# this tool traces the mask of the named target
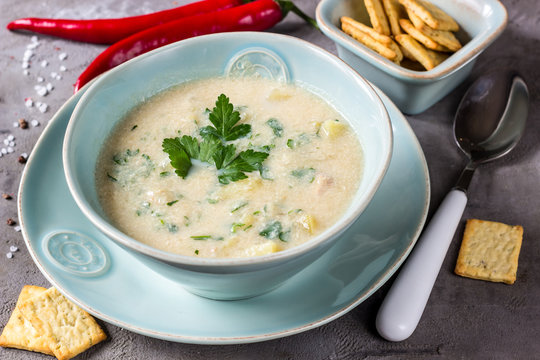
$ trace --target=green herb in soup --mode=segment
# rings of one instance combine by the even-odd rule
[[[270,127],[273,130],[273,134],[277,137],[281,137],[283,133],[283,126],[277,119],[273,118],[271,118],[266,122]]]
[[[333,107],[321,98],[298,86],[290,84],[285,85],[266,79],[244,78],[240,79],[215,78],[185,83],[157,95],[132,110],[113,132],[101,152],[96,169],[97,185],[102,207],[113,223],[122,231],[141,242],[168,252],[204,257],[236,257],[259,256],[289,249],[312,239],[336,222],[349,205],[361,179],[362,169],[362,151],[356,135],[347,122]]]
[[[176,169],[176,174],[184,178],[188,175],[193,159],[214,164],[218,172],[218,178],[221,185],[247,178],[246,172],[261,170],[262,163],[268,156],[268,152],[261,152],[250,150],[243,151],[237,154],[235,145],[226,143],[245,136],[251,132],[251,126],[247,124],[236,125],[240,120],[239,112],[233,110],[233,106],[225,95],[221,94],[218,98],[214,108],[209,114],[209,118],[214,126],[207,126],[200,129],[199,133],[202,138],[201,142],[196,138],[185,135],[181,138],[165,138],[162,143],[163,151],[167,153],[171,162],[171,166]]]
[[[316,170],[313,168],[301,168],[293,170],[292,169],[291,174],[292,176],[302,180],[310,183],[314,181],[315,179]]]

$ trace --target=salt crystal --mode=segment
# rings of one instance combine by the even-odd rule
[[[44,78],[42,77],[37,77],[37,82],[40,83],[44,81]]]
[[[30,98],[26,98],[25,101],[25,106],[28,107],[32,107],[33,105],[33,100]]]
[[[6,257],[9,259],[10,259],[14,256],[13,255],[11,252],[7,252],[9,253],[6,253]]]
[[[32,50],[36,48],[40,45],[38,42],[33,42],[35,43],[31,43],[26,46],[27,48],[28,49]]]
[[[41,66],[44,67],[48,66],[48,61],[47,60],[43,60],[42,62],[41,60]]]
[[[31,59],[30,58],[34,55],[34,53],[31,49],[27,49],[27,51],[26,49],[23,55],[23,60],[27,61]]]
[[[51,72],[50,76],[53,78],[55,78],[58,74],[55,72]]]
[[[55,79],[57,80],[61,80],[62,78],[62,76],[60,75],[56,75]]]
[[[10,252],[16,252],[18,251],[18,247],[12,245],[11,247],[10,245]]]
[[[29,67],[29,63],[24,61],[23,60],[22,67],[24,69],[28,69]]]
[[[28,154],[26,153],[22,153],[21,156],[25,158],[25,159],[28,158]]]
[[[48,93],[48,91],[46,87],[37,85],[34,87],[36,91],[39,96],[46,96]]]
[[[13,122],[13,127],[15,128],[19,127],[19,123],[17,122]]]
[[[13,148],[8,146],[7,151],[7,153],[13,153],[14,151],[14,149]]]
[[[7,155],[7,149],[6,148],[2,148],[0,151],[1,153],[5,155],[6,153]]]
[[[49,92],[53,90],[54,88],[54,87],[51,83],[47,83],[46,88]]]
[[[10,148],[11,147],[15,147],[15,143],[16,142],[12,141],[10,142],[9,143]]]
[[[38,37],[34,35],[34,36],[31,37],[31,41],[34,43],[38,42]]]
[[[20,232],[21,230],[21,226],[18,225],[14,227],[14,229],[16,232]]]
[[[3,142],[5,145],[9,145],[9,141],[7,138],[3,140]]]
[[[13,134],[11,134],[6,138],[10,141],[16,140],[15,139],[15,138]]]
[[[30,122],[33,127],[36,127],[40,125],[39,121],[34,119],[35,120],[33,120]],[[46,106],[46,104],[41,104],[44,105]]]
[[[23,69],[23,73],[26,77],[27,76],[29,75],[29,72],[26,68],[24,71]]]
[[[59,53],[58,59],[62,61],[66,59],[68,56],[66,53],[61,53],[60,55]]]
[[[1,153],[0,151],[0,157],[4,156],[3,155],[2,151]]]
[[[38,108],[41,113],[45,113],[48,109],[48,105],[43,103],[38,106]],[[38,124],[39,126],[39,123]]]
[[[66,67],[62,65],[62,67],[61,65],[59,69],[61,72],[65,72],[67,70]]]

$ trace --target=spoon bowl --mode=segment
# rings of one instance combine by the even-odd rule
[[[524,131],[528,107],[528,94],[527,87],[523,79],[516,74],[505,72],[493,72],[476,80],[468,89],[459,105],[454,121],[454,131],[455,141],[464,153],[468,156],[470,160],[478,164],[499,158],[507,154],[516,146]]]
[[[377,316],[376,324],[378,332],[386,339],[392,341],[401,341],[407,339],[414,331],[422,315],[448,249],[467,202],[467,190],[475,170],[478,165],[501,157],[513,149],[523,134],[528,112],[529,94],[524,80],[513,72],[504,71],[490,73],[477,79],[466,92],[458,108],[454,121],[454,136],[459,147],[468,157],[469,161],[453,190],[448,193],[418,241],[413,252],[404,265],[382,304]]]

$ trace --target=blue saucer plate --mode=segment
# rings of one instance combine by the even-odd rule
[[[69,118],[84,89],[67,101],[50,122],[33,150],[22,177],[19,196],[19,217],[25,242],[34,261],[45,277],[60,291],[76,304],[102,320],[137,333],[171,341],[204,344],[233,344],[263,341],[299,333],[322,325],[347,313],[377,290],[399,267],[411,250],[425,222],[430,194],[427,166],[419,143],[404,117],[385,95],[378,91],[388,111],[393,124],[394,138],[393,156],[387,174],[369,206],[338,242],[321,258],[274,291],[251,299],[232,301],[215,301],[196,296],[186,291],[177,283],[153,272],[144,264],[145,260],[131,255],[101,233],[85,218],[70,195],[62,167],[62,141]]]

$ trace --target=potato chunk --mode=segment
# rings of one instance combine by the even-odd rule
[[[342,134],[346,128],[346,124],[342,123],[337,120],[327,120],[322,123],[321,127],[324,133],[327,137],[332,139],[336,138]]]
[[[289,99],[292,95],[288,90],[280,88],[275,88],[270,91],[270,92],[268,96],[268,100],[273,101],[280,101]]]
[[[249,257],[256,256],[260,256],[273,253],[278,252],[282,249],[280,247],[276,242],[272,241],[268,241],[258,245],[254,245],[246,249],[245,250],[245,256]]]
[[[262,179],[255,177],[249,177],[249,178],[235,182],[229,184],[225,186],[221,186],[216,195],[217,200],[226,200],[232,198],[236,198],[239,194],[243,194],[247,195],[250,192],[256,189],[262,185]]]
[[[315,218],[311,215],[307,214],[303,214],[299,219],[298,222],[302,227],[304,229],[310,233],[308,234],[312,234],[316,226],[316,222]]]

